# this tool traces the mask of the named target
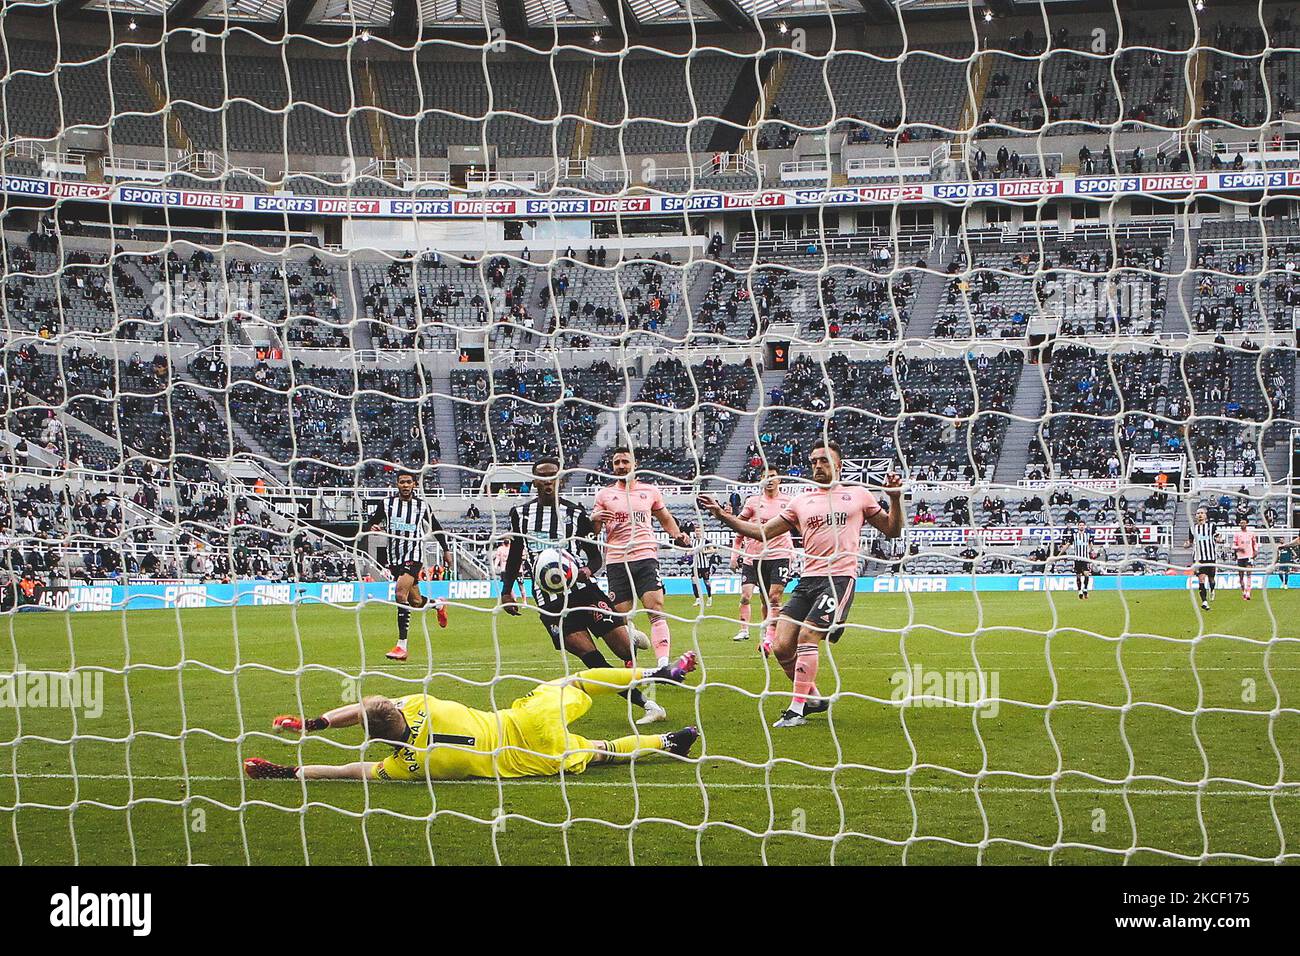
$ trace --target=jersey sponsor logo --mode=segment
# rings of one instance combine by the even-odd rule
[[[825,527],[846,527],[849,523],[849,516],[847,512],[840,512],[829,512],[825,515],[814,515],[808,518],[806,523],[808,532],[812,532]]]

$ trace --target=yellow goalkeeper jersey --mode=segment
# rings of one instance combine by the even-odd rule
[[[491,778],[558,774],[562,764],[566,772],[582,772],[594,755],[589,741],[566,730],[567,718],[585,711],[591,700],[582,690],[544,685],[513,703],[512,707],[491,713],[428,695],[412,695],[394,700],[405,716],[409,730],[408,742],[374,767],[373,777],[385,780]]]

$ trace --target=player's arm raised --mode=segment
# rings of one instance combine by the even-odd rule
[[[885,479],[884,490],[890,501],[890,507],[887,515],[882,509],[867,517],[867,521],[883,535],[891,539],[899,537],[903,531],[905,523],[905,507],[901,501],[902,487],[900,476],[891,472]]]
[[[724,507],[709,495],[699,495],[697,499],[697,506],[702,510],[712,515],[738,534],[755,540],[764,541],[773,539],[794,529],[783,516],[774,517],[762,525],[729,513]]]

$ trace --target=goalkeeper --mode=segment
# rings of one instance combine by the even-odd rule
[[[686,652],[676,663],[651,671],[629,668],[593,668],[540,685],[507,708],[493,712],[476,710],[452,701],[419,694],[393,699],[372,695],[358,704],[345,705],[313,719],[279,715],[273,722],[275,732],[296,734],[363,724],[367,738],[393,745],[394,753],[381,761],[360,761],[342,765],[282,766],[256,757],[244,760],[244,771],[252,779],[438,780],[540,776],[583,772],[588,765],[610,762],[643,751],[662,751],[685,757],[700,735],[694,726],[663,735],[632,735],[610,740],[591,741],[570,731],[568,725],[590,710],[594,696],[613,695],[642,680],[661,680],[679,683],[697,666],[694,652]]]

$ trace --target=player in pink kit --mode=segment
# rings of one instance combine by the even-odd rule
[[[1257,536],[1249,530],[1247,519],[1243,517],[1239,524],[1239,529],[1233,533],[1232,544],[1239,571],[1240,586],[1244,600],[1250,601],[1252,587],[1251,574],[1253,563],[1259,552],[1259,544]]]
[[[740,567],[742,581],[739,614],[740,627],[732,640],[745,641],[750,639],[751,601],[756,588],[759,592],[764,610],[763,634],[760,645],[765,654],[769,654],[781,608],[785,588],[789,581],[794,550],[791,536],[788,532],[773,540],[763,541],[752,539],[738,533],[733,544],[732,571]],[[790,498],[780,491],[780,472],[774,465],[764,468],[761,493],[749,497],[738,514],[739,518],[762,525],[781,514],[789,504]]]
[[[828,711],[831,702],[819,694],[815,682],[819,664],[819,643],[825,636],[832,644],[839,640],[853,599],[861,548],[860,536],[864,524],[869,524],[890,539],[901,535],[905,518],[898,475],[889,474],[884,488],[891,502],[887,513],[866,487],[839,483],[841,457],[838,444],[827,441],[813,448],[810,458],[813,479],[817,486],[792,499],[781,514],[761,525],[729,514],[710,496],[699,496],[698,505],[744,537],[769,541],[797,529],[803,538],[804,566],[799,583],[781,613],[771,651],[794,684],[792,701],[773,726],[783,728],[805,725],[807,714]]]
[[[598,536],[603,531],[605,536],[607,580],[616,611],[624,615],[631,614],[635,599],[639,599],[650,619],[650,643],[658,660],[668,661],[670,652],[670,631],[664,613],[664,591],[658,563],[658,543],[651,524],[656,520],[676,545],[685,548],[692,547],[691,539],[681,531],[673,515],[669,512],[657,487],[635,479],[635,458],[630,448],[620,447],[614,450],[611,463],[612,473],[619,479],[612,485],[601,489],[596,495],[592,515],[593,533]],[[627,619],[634,639],[644,640]]]

